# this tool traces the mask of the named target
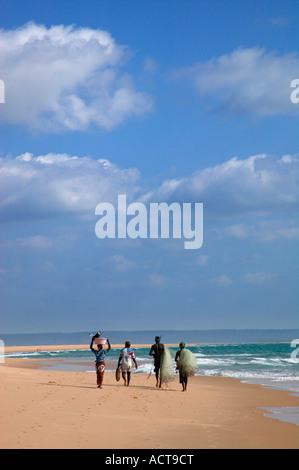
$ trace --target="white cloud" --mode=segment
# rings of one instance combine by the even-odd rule
[[[25,251],[30,251],[30,250],[43,252],[44,251],[61,251],[70,248],[73,244],[76,238],[73,234],[69,235],[59,234],[55,235],[43,235],[37,234],[29,236],[22,237],[18,237],[6,240],[0,241],[0,249],[8,250],[16,252],[16,250]]]
[[[144,60],[144,66],[143,64],[144,70],[144,71],[150,74],[154,74],[158,69],[158,66],[155,60],[149,57]]]
[[[165,181],[157,188],[144,194],[141,176],[138,170],[134,168],[122,169],[113,164],[109,160],[50,153],[36,156],[27,152],[15,158],[8,157],[0,158],[0,184],[1,190],[0,213],[2,221],[15,220],[45,219],[62,216],[77,215],[93,218],[96,205],[102,202],[110,202],[117,206],[117,198],[119,194],[127,194],[127,205],[133,201],[154,202],[202,202],[204,206],[204,220],[255,215],[269,216],[281,214],[284,218],[289,217],[289,225],[279,226],[245,224],[239,220],[234,224],[221,230],[227,235],[240,238],[258,235],[267,238],[275,236],[293,239],[297,233],[296,225],[290,222],[297,207],[298,193],[297,181],[298,161],[295,157],[288,156],[278,159],[265,155],[256,155],[243,160],[235,158],[216,166],[202,169],[185,178],[175,180]]]
[[[270,116],[278,114],[298,114],[298,108],[290,100],[291,89],[290,84],[293,79],[297,78],[299,67],[299,57],[295,54],[279,55],[275,52],[268,52],[264,49],[257,47],[251,48],[238,48],[231,53],[227,54],[179,71],[173,76],[177,78],[186,78],[191,81],[200,95],[212,97],[213,101],[212,110],[232,113],[265,116]]]
[[[287,27],[290,25],[291,21],[291,19],[286,17],[274,17],[276,18],[271,18],[269,21],[272,26],[275,27],[282,28]]]
[[[94,160],[88,157],[70,156],[66,154],[48,154],[35,157],[31,154],[26,153],[14,159],[9,157],[0,159],[0,181],[1,191],[0,212],[2,221],[13,220],[45,219],[65,215],[87,215],[94,216],[95,207],[100,201],[116,203],[118,194],[128,194],[128,201],[139,189],[138,184],[140,175],[136,169],[123,170],[112,164],[108,160],[102,159]]]
[[[36,236],[32,236],[25,238],[20,238],[16,239],[13,243],[16,247],[17,246],[28,249],[38,249],[45,250],[49,249],[53,247],[53,240],[50,238],[46,236],[38,235],[34,235]]]
[[[207,264],[209,257],[208,255],[199,255],[196,261],[197,264],[201,266],[203,266],[207,265]]]
[[[133,269],[135,269],[136,265],[135,262],[131,261],[130,261],[122,255],[118,254],[117,254],[113,256],[111,260],[112,262],[112,266],[116,271],[123,272],[129,271]]]
[[[180,179],[164,181],[157,190],[151,191],[144,196],[144,200],[176,201],[181,202],[204,202],[204,217],[214,215],[222,217],[236,215],[277,213],[281,211],[290,211],[295,210],[298,199],[298,188],[297,184],[298,174],[298,161],[295,157],[287,156],[278,159],[264,154],[252,156],[246,159],[242,160],[235,157],[221,164],[196,171],[191,176]],[[241,226],[235,226],[235,233],[237,229],[241,237]]]
[[[259,285],[265,284],[270,282],[278,275],[274,273],[259,272],[255,272],[257,273],[249,273],[244,276],[244,280],[250,284]]]
[[[210,282],[218,285],[225,288],[229,287],[232,283],[232,281],[230,277],[226,275],[222,275],[218,277],[210,280]]]
[[[164,287],[167,282],[167,278],[163,275],[162,275],[155,273],[149,273],[147,279],[149,284],[153,287],[160,288]]]
[[[227,227],[223,230],[224,232],[225,233],[233,237],[238,238],[245,238],[249,237],[248,228],[243,224],[237,224]]]
[[[299,238],[299,227],[295,225],[297,221],[282,219],[284,220],[278,221],[266,220],[258,222],[254,224],[238,224],[226,227],[218,231],[235,238],[244,239],[249,239],[269,242],[277,240],[287,240],[291,241]]]
[[[59,25],[48,28],[32,22],[14,30],[0,30],[0,52],[1,76],[6,86],[6,104],[1,108],[0,123],[20,124],[46,131],[83,130],[93,125],[109,130],[129,117],[142,115],[150,111],[152,106],[151,98],[144,93],[136,90],[132,78],[123,70],[126,62],[129,58],[129,53],[126,47],[118,45],[109,33],[102,30]]]

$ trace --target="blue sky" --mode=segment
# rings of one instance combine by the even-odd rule
[[[148,329],[298,328],[298,128],[299,104],[291,101],[291,80],[299,78],[298,35],[298,3],[294,1],[175,1],[10,1],[2,0],[0,10],[0,78],[5,84],[5,103],[0,103],[0,206],[1,228],[0,250],[1,328],[2,333]],[[204,203],[203,246],[197,250],[185,250],[182,239],[98,239],[95,234],[95,208],[101,201],[115,204],[118,194],[126,194],[129,202]]]

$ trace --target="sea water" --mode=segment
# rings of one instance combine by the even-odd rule
[[[226,377],[231,377],[249,383],[253,383],[272,388],[285,390],[299,397],[299,355],[295,346],[299,346],[299,330],[222,330],[202,332],[164,332],[160,341],[168,344],[186,342],[186,346],[193,352],[196,358],[198,369],[196,375]],[[35,359],[42,364],[42,368],[48,368],[59,370],[94,372],[94,356],[89,348],[90,336],[86,333],[75,333],[81,337],[68,336],[68,343],[64,336],[50,334],[44,336],[44,344],[69,344],[86,344],[86,350],[67,350],[43,351],[41,346],[38,351],[30,352],[7,353],[4,357],[18,357]],[[106,370],[110,372],[115,371],[120,352],[120,348],[113,347],[113,343],[117,345],[130,338],[138,364],[138,369],[135,373],[153,375],[153,360],[149,353],[149,347],[142,347],[134,348],[134,344],[151,344],[156,332],[104,332],[102,336],[109,337],[112,348],[107,356],[106,365]],[[277,418],[299,425],[299,407],[268,408],[264,410],[273,413],[266,416]],[[177,350],[178,346],[169,348],[173,361]],[[34,341],[34,345],[42,343],[31,336],[27,341]],[[6,338],[6,343],[13,338]],[[17,338],[13,342],[16,346]]]

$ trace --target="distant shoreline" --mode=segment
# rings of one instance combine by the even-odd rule
[[[89,350],[90,348],[89,344],[81,345],[46,345],[24,346],[9,346],[5,347],[5,353],[16,352],[38,352],[46,351],[69,350]],[[132,344],[132,348],[150,348],[153,344]],[[111,344],[111,348],[120,349],[126,346],[123,344]],[[165,344],[166,347],[178,347],[178,344]],[[188,344],[188,346],[196,345],[195,344]],[[103,346],[107,348],[107,344]],[[93,346],[96,348],[96,345]]]
[[[47,351],[70,350],[90,350],[90,344],[79,344],[77,345],[38,345],[10,346],[4,347],[4,354],[8,353],[21,352],[38,352]],[[245,343],[237,342],[231,344],[288,344],[288,341],[266,341],[264,342],[253,342]],[[216,343],[217,342],[205,343],[199,342],[197,343],[186,343],[187,348],[188,347],[213,344],[227,344],[226,342],[222,342]],[[136,344],[132,343],[132,348],[150,348],[153,343],[149,344],[141,344],[143,343]],[[115,344],[111,343],[111,349],[120,349],[125,347],[124,343],[120,344]],[[169,343],[171,344],[163,343],[167,347],[179,347],[179,344],[175,343]],[[107,344],[103,346],[107,348]]]
[[[123,345],[125,340],[130,340],[133,346],[145,347],[154,343],[154,339],[157,335],[161,337],[161,342],[168,345],[178,345],[182,341],[189,345],[224,344],[285,343],[291,343],[294,339],[299,338],[299,329],[219,329],[199,330],[195,329],[175,330],[163,330],[158,328],[154,330],[131,330],[121,331],[105,330],[101,329],[102,336],[109,339],[112,345]],[[56,345],[59,347],[62,345],[72,346],[77,345],[84,348],[84,345],[89,346],[93,330],[87,331],[67,333],[0,333],[1,346],[12,347],[36,346],[40,347]]]

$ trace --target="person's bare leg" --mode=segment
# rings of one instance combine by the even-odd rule
[[[128,371],[127,374],[127,386],[129,386],[131,376],[131,372]]]
[[[127,384],[126,373],[124,372],[122,372],[122,377],[124,381],[124,386],[128,385]]]

